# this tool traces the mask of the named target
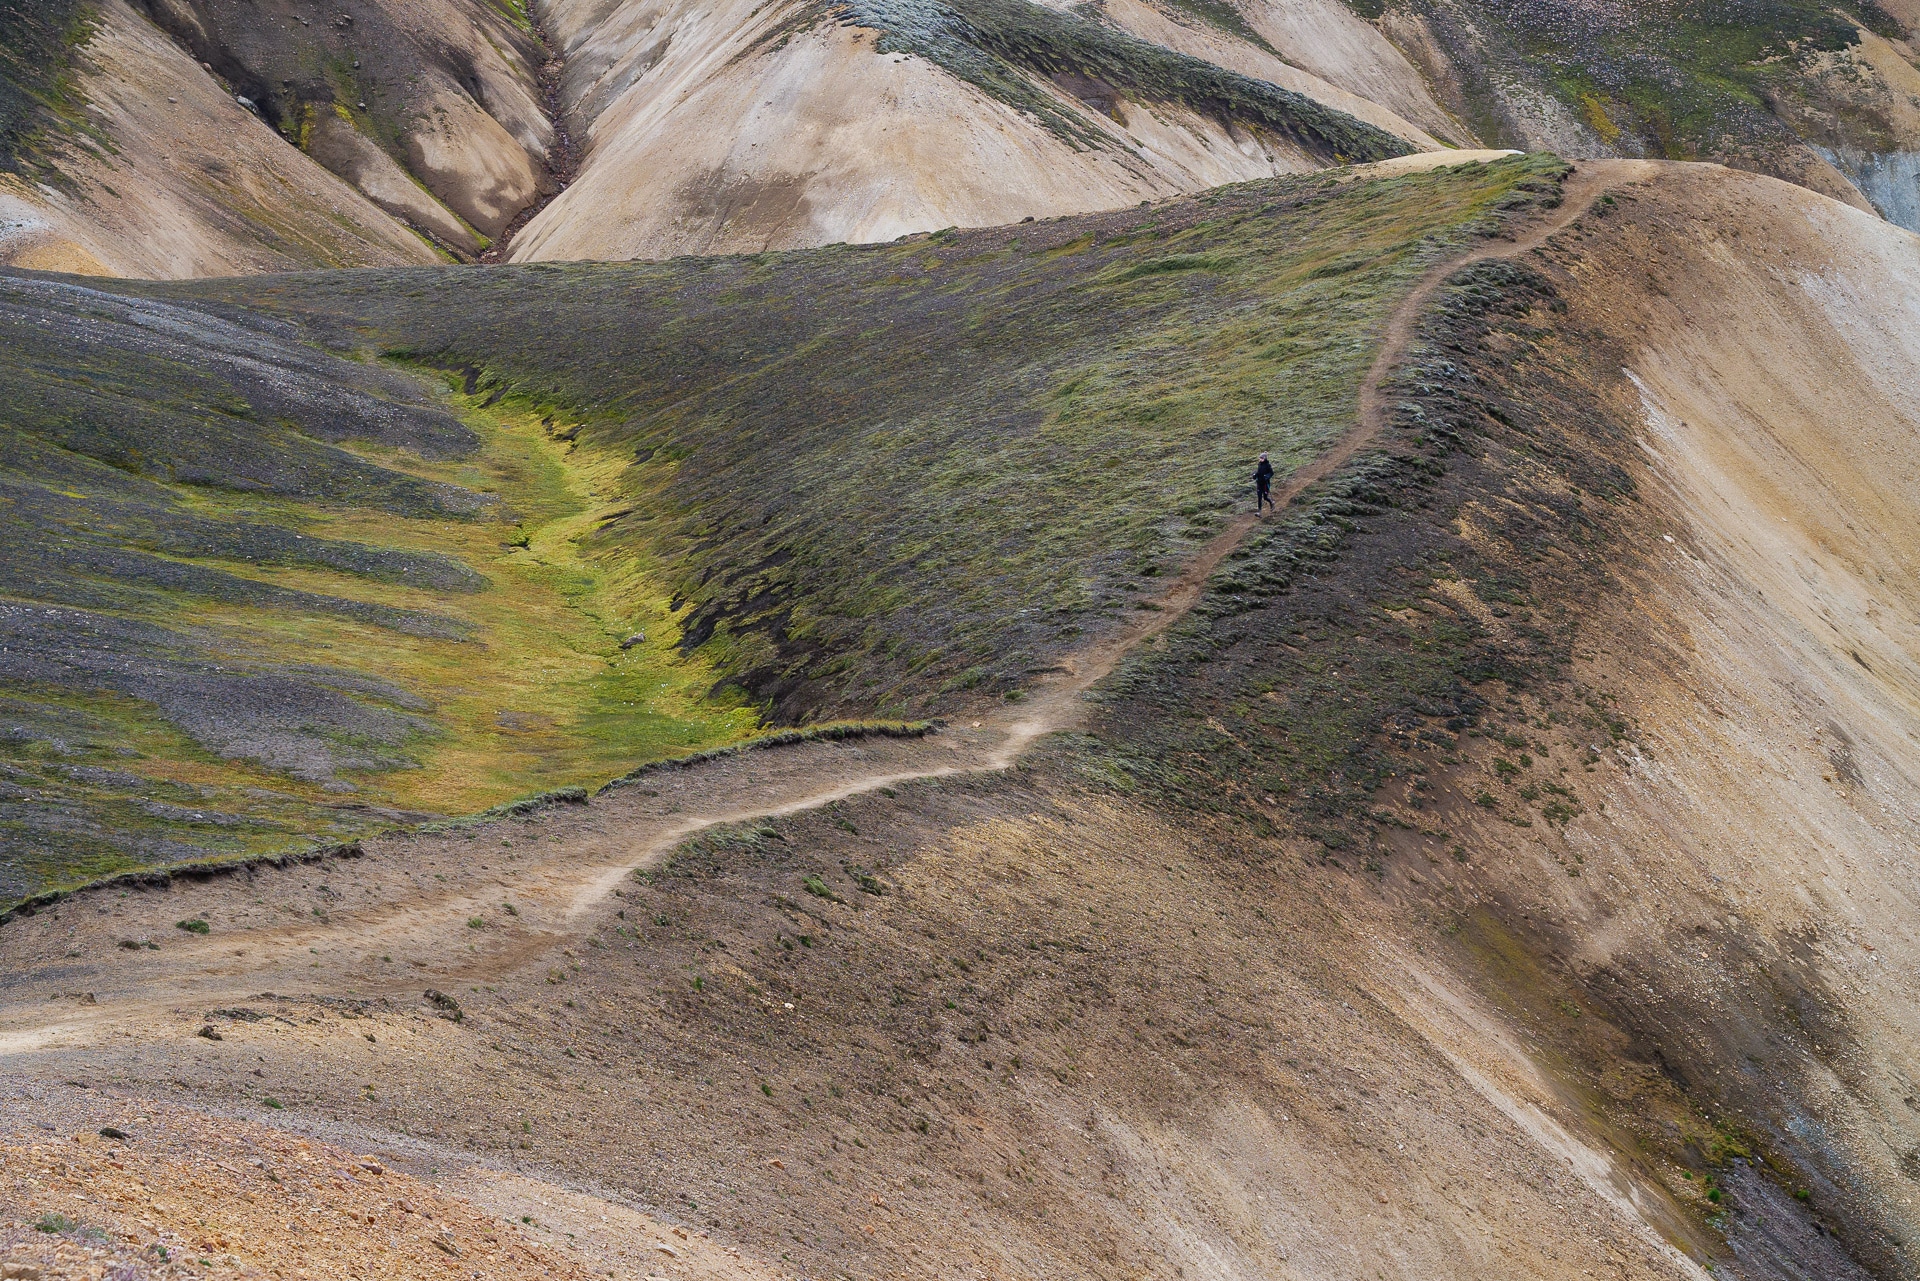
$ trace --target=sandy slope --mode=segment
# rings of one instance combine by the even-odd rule
[[[111,143],[111,151],[79,143],[60,167],[72,186],[60,189],[0,176],[0,261],[9,265],[100,274],[174,278],[287,270],[306,267],[390,265],[439,261],[429,245],[349,186],[287,144],[225,92],[173,42],[121,0],[101,4],[101,28],[83,55],[88,69],[82,83],[90,119]]]
[[[1669,522],[1637,549],[1642,589],[1593,628],[1595,679],[1611,673],[1644,745],[1627,779],[1607,793],[1607,817],[1571,838],[1600,877],[1538,887],[1580,933],[1581,962],[1654,983],[1673,1004],[1669,1019],[1698,1018],[1706,1028],[1694,1071],[1714,1075],[1713,1092],[1754,1105],[1846,1191],[1856,1210],[1903,1244],[1920,1228],[1909,1176],[1920,1134],[1910,1070],[1920,1039],[1912,976],[1920,959],[1915,873],[1920,851],[1920,548],[1912,515],[1920,502],[1920,239],[1865,214],[1773,180],[1700,167],[1663,175],[1618,222],[1601,223],[1573,266],[1578,307],[1620,340],[1640,419],[1649,505]],[[1753,980],[1722,977],[1730,958],[1783,975],[1805,1010],[1804,1028],[1758,1026],[1771,999]],[[1890,1249],[1911,1269],[1910,1245]]]
[[[1018,222],[1021,218],[1111,208],[1224,183],[1318,168],[1316,160],[1282,141],[1233,132],[1181,109],[1128,105],[1125,124],[1092,116],[1119,144],[1099,150],[1076,149],[1032,120],[917,57],[876,54],[873,33],[827,24],[773,40],[782,10],[734,0],[722,5],[624,6],[598,25],[574,24],[571,5],[556,5],[551,20],[568,58],[568,94],[592,120],[580,176],[514,239],[512,260],[651,257],[886,240],[908,232]]]

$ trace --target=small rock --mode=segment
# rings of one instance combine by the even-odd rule
[[[101,1137],[124,1142],[129,1138],[126,1133],[113,1126],[102,1127],[98,1132]]]
[[[425,991],[425,998],[440,1011],[440,1017],[456,1023],[462,1022],[464,1017],[463,1011],[455,999],[437,990],[429,990]]]
[[[656,1244],[655,1249],[669,1257],[674,1258],[679,1258],[678,1250],[667,1244],[662,1242]]]
[[[637,632],[620,641],[620,649],[626,650],[646,642],[646,634],[642,632]]]
[[[41,1281],[43,1274],[39,1267],[21,1262],[11,1262],[0,1266],[0,1277],[8,1281]]]
[[[206,1024],[198,1031],[197,1036],[213,1041],[222,1041],[225,1037],[210,1024]]]

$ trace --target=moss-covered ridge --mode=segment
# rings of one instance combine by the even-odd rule
[[[1246,497],[1253,456],[1266,449],[1283,468],[1313,457],[1352,422],[1358,388],[1388,315],[1429,264],[1557,195],[1557,160],[1521,159],[1351,185],[1315,177],[1248,184],[1157,207],[865,247],[660,263],[537,265],[463,274],[399,271],[214,283],[176,288],[285,314],[347,349],[397,349],[578,421],[577,443],[619,469],[607,482],[620,501],[581,538],[586,556],[610,564],[634,557],[663,567],[682,621],[682,643],[778,720],[923,715],[966,697],[1010,695],[1085,635],[1122,617],[1165,569],[1205,541]]]
[[[726,746],[775,721],[922,715],[982,697],[1018,697],[1030,673],[1117,620],[1240,503],[1254,452],[1297,464],[1345,430],[1384,320],[1428,263],[1539,203],[1556,200],[1557,162],[1532,159],[1346,186],[1320,177],[1248,185],[1152,209],[861,248],[657,263],[357,272],[170,285],[0,277],[0,897],[8,900],[131,871],[270,855],[614,778],[646,762]]]
[[[1305,96],[1127,35],[1103,24],[1023,0],[846,0],[832,9],[844,23],[880,30],[879,50],[916,53],[997,98],[1034,115],[1057,132],[1084,145],[1108,145],[1112,138],[1037,83],[1051,77],[1085,78],[1139,101],[1181,105],[1221,122],[1265,129],[1291,140],[1313,155],[1333,163],[1353,163],[1406,155],[1414,149],[1404,140]]]

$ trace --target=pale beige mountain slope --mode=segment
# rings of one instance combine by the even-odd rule
[[[1099,10],[1104,20],[1135,36],[1287,88],[1372,123],[1423,148],[1476,145],[1472,133],[1440,106],[1423,76],[1389,39],[1339,0],[1254,0],[1234,7],[1246,25],[1268,48],[1167,4],[1146,0],[1104,0]],[[1056,9],[1073,8],[1062,0],[1044,0]]]
[[[715,6],[680,0],[553,0],[545,16],[566,63],[564,100],[585,131],[579,179],[530,222],[513,243],[513,260],[649,257],[889,240],[906,233],[1114,208],[1231,182],[1319,168],[1323,163],[1281,138],[1228,127],[1189,109],[1117,98],[1109,115],[1037,80],[1036,84],[1103,134],[1102,146],[1079,146],[918,56],[876,52],[876,32],[830,24],[798,26],[788,7],[729,0]],[[1313,97],[1432,150],[1440,145],[1425,126],[1244,42],[1128,1],[1108,14],[1123,29]],[[1287,28],[1294,45],[1306,52],[1333,31],[1340,37],[1319,61],[1358,83],[1391,87],[1394,99],[1439,128],[1446,116],[1418,86],[1418,77],[1383,38],[1359,35],[1323,15]]]
[[[1619,772],[1587,772],[1578,753],[1536,753],[1536,776],[1572,786],[1587,814],[1565,825],[1512,826],[1513,787],[1484,765],[1455,781],[1462,795],[1483,789],[1499,810],[1459,807],[1477,863],[1468,883],[1511,907],[1510,920],[1628,1010],[1703,1100],[1747,1118],[1803,1163],[1815,1203],[1868,1225],[1901,1265],[1920,1229],[1910,1187],[1920,1135],[1911,1065],[1920,1054],[1920,800],[1920,274],[1920,239],[1866,213],[1780,181],[1708,166],[1665,166],[1555,253],[1574,321],[1619,351],[1618,421],[1634,425],[1644,528],[1617,553],[1630,593],[1595,603],[1580,629],[1575,672],[1586,689],[1611,696],[1628,736],[1616,747],[1595,719],[1588,759],[1617,758]]]

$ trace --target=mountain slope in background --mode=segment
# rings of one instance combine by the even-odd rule
[[[294,0],[145,0],[153,19],[238,94],[254,103],[268,125],[393,214],[463,255],[474,255],[555,183],[548,167],[555,131],[543,111],[539,74],[545,54],[522,9],[479,0],[351,0],[323,5]]]
[[[0,182],[0,261],[26,267],[110,275],[184,277],[284,270],[308,266],[359,266],[437,261],[433,248],[355,190],[288,144],[229,94],[179,46],[122,0],[88,6],[45,52],[45,64],[60,71],[48,86],[17,75],[8,84],[32,105],[15,124]]]
[[[493,255],[520,261],[756,252],[1122,207],[1228,183],[1449,146],[1555,150],[1564,155],[1708,158],[1782,177],[1916,228],[1920,219],[1920,72],[1901,6],[1750,0],[1702,14],[1669,0],[1595,6],[1551,0],[1115,0],[1055,6],[1020,0],[854,0],[841,4],[693,4],[667,0],[361,0],[324,6],[303,0],[106,0],[86,10],[58,5],[33,19],[57,74],[45,86],[21,62],[8,98],[63,126],[39,129],[26,172],[0,180],[5,260],[145,276],[185,276]]]
[[[1271,43],[1241,21],[1223,29],[1189,15],[1141,7],[1128,23],[1011,0],[899,0],[833,8],[633,2],[612,6],[567,1],[550,6],[548,21],[566,64],[562,95],[582,140],[581,176],[514,242],[513,259],[656,256],[876,240],[953,225],[974,226],[1115,207],[1231,182],[1438,147],[1424,126],[1282,61]],[[1436,127],[1444,118],[1401,59],[1404,76],[1376,75]],[[1392,49],[1362,25],[1362,66],[1396,68]]]
[[[1549,149],[1570,156],[1632,156],[1714,160],[1780,177],[1875,212],[1909,229],[1920,229],[1920,59],[1913,44],[1920,11],[1906,0],[1833,5],[1805,0],[1746,0],[1706,7],[1669,0],[1621,0],[1601,4],[1558,0],[1365,0],[1375,23],[1421,63],[1442,99],[1486,145]]]

